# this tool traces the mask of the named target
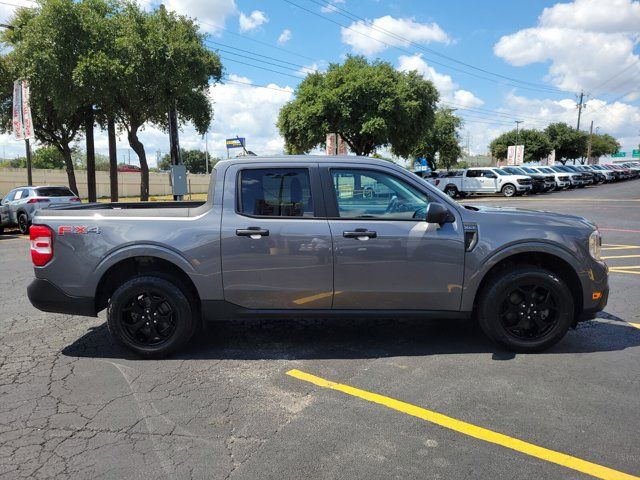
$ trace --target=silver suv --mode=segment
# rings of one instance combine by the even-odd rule
[[[13,189],[4,197],[0,203],[0,233],[7,227],[12,227],[17,226],[22,234],[27,234],[36,210],[44,208],[48,208],[53,205],[72,205],[80,203],[80,198],[73,193],[68,187],[62,186],[25,186]]]

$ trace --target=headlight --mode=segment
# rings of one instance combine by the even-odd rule
[[[599,230],[594,230],[589,237],[589,251],[591,256],[596,260],[600,260],[601,250],[601,236]]]

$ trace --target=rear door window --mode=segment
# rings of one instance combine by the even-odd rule
[[[240,190],[239,209],[242,214],[254,216],[277,217],[314,217],[314,205],[311,191],[309,170],[304,168],[269,168],[267,169],[245,169],[240,171]]]

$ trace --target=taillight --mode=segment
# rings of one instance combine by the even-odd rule
[[[45,198],[33,198],[27,201],[28,204],[41,203],[48,203],[49,201],[49,199]]]
[[[53,232],[49,227],[42,225],[32,225],[30,228],[30,250],[33,264],[40,267],[46,265],[53,257]]]
[[[435,186],[438,186],[440,182],[440,179],[436,179],[435,182]]]
[[[73,197],[69,200],[72,202],[80,202],[81,200],[81,199],[77,197]]]

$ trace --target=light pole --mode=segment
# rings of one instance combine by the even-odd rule
[[[208,132],[205,132],[204,136],[205,144],[205,169],[207,175],[209,172],[208,168],[209,164],[208,150]]]

